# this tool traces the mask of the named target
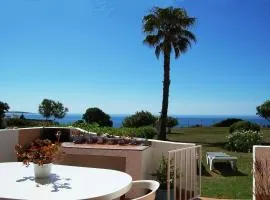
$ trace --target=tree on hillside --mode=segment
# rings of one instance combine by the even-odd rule
[[[113,123],[108,114],[104,113],[101,109],[95,107],[93,108],[88,108],[82,118],[88,123],[97,123],[101,126],[105,126],[112,127]]]
[[[43,99],[43,100],[39,106],[39,112],[47,121],[50,117],[59,118],[63,118],[68,111],[68,108],[64,107],[64,105],[58,101],[56,102],[50,99]]]
[[[143,19],[143,30],[146,35],[146,37],[143,42],[151,47],[155,48],[155,54],[158,59],[161,53],[164,58],[163,69],[164,67],[163,86],[163,93],[162,106],[160,120],[160,126],[159,130],[158,139],[162,140],[166,140],[166,128],[169,96],[170,76],[170,57],[173,50],[176,58],[186,52],[191,45],[192,41],[196,42],[196,36],[189,30],[194,24],[196,19],[193,17],[189,17],[185,9],[179,8],[175,8],[171,7],[165,8],[154,7],[150,14],[145,16]]]
[[[256,114],[270,122],[270,100],[266,100],[262,105],[258,106],[257,106],[256,110],[257,108],[257,112]]]
[[[139,127],[143,126],[154,125],[155,121],[156,121],[156,117],[149,112],[147,111],[139,111],[141,112],[137,112],[134,114],[125,118],[122,123],[122,126],[125,127],[131,127],[129,128]]]

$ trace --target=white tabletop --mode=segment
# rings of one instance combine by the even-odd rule
[[[15,199],[32,199],[36,200],[69,199],[84,199],[107,200],[111,200],[121,196],[130,190],[132,183],[132,179],[130,175],[119,171],[104,169],[79,167],[59,165],[53,165],[50,179],[35,179],[33,165],[26,167],[21,164],[23,163],[15,162],[10,162],[8,163],[0,163],[0,198]]]

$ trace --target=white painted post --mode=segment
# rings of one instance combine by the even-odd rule
[[[176,163],[177,159],[176,157],[177,153],[176,151],[174,154],[174,200],[176,200],[176,188],[177,174],[177,161]]]
[[[171,156],[170,158],[170,153],[169,151],[168,157],[167,168],[168,166],[167,171],[167,200],[170,200],[170,162]]]

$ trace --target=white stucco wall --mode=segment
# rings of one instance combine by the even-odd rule
[[[184,143],[174,142],[164,141],[154,140],[150,140],[152,143],[151,150],[152,148],[151,163],[151,170],[155,170],[159,165],[163,154],[166,157],[168,157],[168,151],[177,149],[181,149],[194,146],[196,145],[192,143]]]
[[[12,162],[17,161],[14,147],[17,143],[18,145],[19,133],[18,129],[2,129],[4,130],[0,130],[0,162]]]

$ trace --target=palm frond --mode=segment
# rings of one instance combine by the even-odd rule
[[[180,50],[177,45],[173,45],[175,56],[175,58],[178,58],[180,55]]]
[[[155,54],[157,58],[158,59],[159,59],[160,53],[162,50],[163,49],[162,44],[160,44],[156,46],[155,50]]]
[[[158,29],[159,23],[157,16],[154,14],[150,14],[146,16],[143,19],[143,31],[146,33],[151,33],[155,32],[156,29]]]
[[[175,56],[177,58],[183,53],[185,53],[191,45],[191,42],[196,42],[196,38],[194,34],[189,30],[194,24],[196,22],[196,18],[192,17],[189,17],[185,9],[181,8],[175,8],[171,7],[163,8],[155,7],[149,12],[151,13],[143,18],[143,30],[146,35],[145,40],[144,38],[144,43],[150,46],[155,48],[155,53],[157,58],[159,58],[161,52],[165,52],[170,54],[172,49],[174,50]]]
[[[163,36],[162,31],[160,31],[155,35],[147,35],[143,42],[145,44],[149,45],[150,47],[154,46],[154,47],[158,45],[163,40]]]
[[[186,38],[195,42],[197,42],[196,36],[190,31],[186,30],[183,30],[183,34]]]

